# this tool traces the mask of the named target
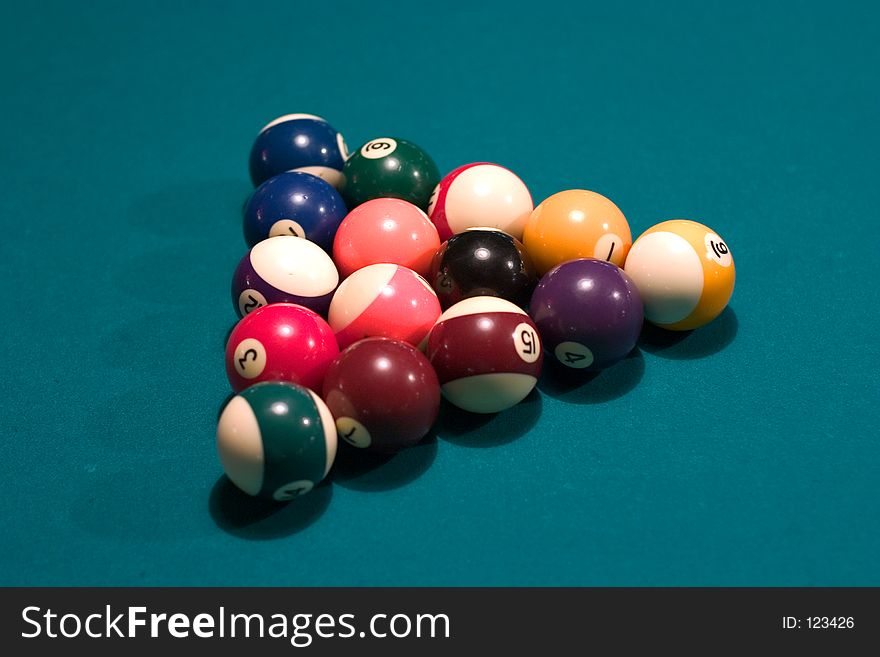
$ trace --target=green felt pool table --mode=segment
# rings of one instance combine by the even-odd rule
[[[878,286],[880,110],[878,4],[866,2],[693,2],[440,3],[364,2],[17,3],[0,24],[2,103],[0,163],[4,295],[3,334],[0,585],[880,585],[880,456],[878,362]],[[680,217],[705,222],[725,237],[736,259],[737,283],[730,305],[714,323],[688,334],[647,330],[630,358],[587,381],[545,376],[524,403],[496,416],[469,415],[445,405],[434,435],[394,458],[340,459],[325,484],[288,506],[266,507],[241,496],[223,476],[214,445],[217,416],[230,391],[222,361],[225,339],[236,318],[228,291],[232,273],[244,250],[240,209],[251,189],[246,158],[256,133],[269,119],[291,111],[327,116],[353,148],[375,136],[399,136],[424,146],[444,172],[471,161],[501,162],[522,176],[536,201],[569,187],[595,190],[616,201],[636,235],[662,220]]]

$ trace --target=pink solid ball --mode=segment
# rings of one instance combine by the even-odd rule
[[[441,245],[437,230],[422,210],[407,201],[391,198],[377,198],[359,205],[347,215],[338,228],[333,245],[333,259],[342,277],[347,277],[355,271],[372,264],[385,263],[402,265],[424,276],[428,274],[432,257]]]

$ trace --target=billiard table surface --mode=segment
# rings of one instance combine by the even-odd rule
[[[382,2],[157,3],[150,11],[129,3],[17,3],[0,26],[3,102],[0,211],[5,289],[3,381],[0,585],[880,585],[880,446],[878,442],[878,151],[878,4],[865,2],[589,2],[556,5]],[[444,405],[435,433],[420,445],[389,459],[342,454],[326,484],[286,507],[257,504],[236,491],[222,474],[214,445],[217,416],[229,393],[222,350],[235,318],[228,287],[244,250],[240,209],[249,192],[247,153],[261,125],[290,111],[325,115],[354,147],[376,136],[399,136],[423,145],[444,172],[474,160],[507,165],[526,181],[536,201],[565,188],[590,188],[616,201],[636,235],[663,219],[691,218],[713,227],[730,244],[739,277],[730,306],[713,324],[684,335],[646,329],[637,349],[619,365],[585,380],[545,374],[524,403],[496,416],[473,416]]]

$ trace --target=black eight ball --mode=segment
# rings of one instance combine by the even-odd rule
[[[476,296],[494,296],[502,298],[524,307],[528,304],[538,280],[537,274],[532,262],[522,243],[510,235],[499,230],[484,228],[473,228],[454,235],[442,245],[433,258],[430,280],[444,310],[465,298]]]

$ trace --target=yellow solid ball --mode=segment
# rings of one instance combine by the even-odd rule
[[[622,212],[611,200],[595,192],[584,190],[566,190],[550,196],[535,208],[526,224],[523,237],[523,242],[538,271],[542,275],[557,265],[571,260],[589,257],[608,261],[622,267],[632,243],[630,228]]]

